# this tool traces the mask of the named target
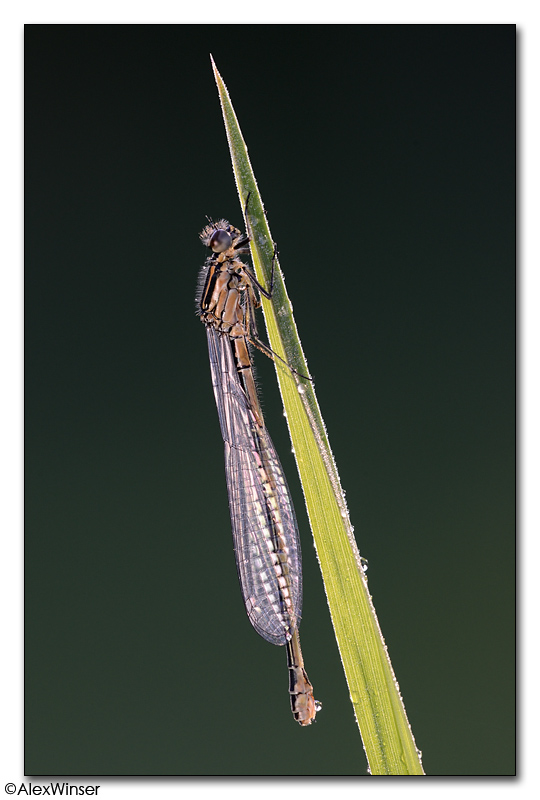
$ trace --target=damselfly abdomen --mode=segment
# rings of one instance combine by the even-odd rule
[[[294,509],[280,462],[265,425],[255,386],[248,343],[254,344],[267,352],[272,352],[258,341],[254,310],[260,306],[259,292],[269,297],[271,293],[262,287],[238,255],[249,253],[249,238],[224,220],[207,225],[200,235],[203,243],[213,251],[201,271],[197,304],[198,312],[207,332],[213,386],[225,449],[225,468],[237,569],[247,614],[255,630],[266,640],[277,645],[286,645],[289,671],[289,689],[293,714],[301,725],[310,725],[321,705],[314,700],[312,687],[305,671],[298,634],[302,605],[302,582],[300,542]]]

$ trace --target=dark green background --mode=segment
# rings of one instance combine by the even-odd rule
[[[26,26],[26,772],[32,774],[224,775],[241,774],[363,775],[366,765],[335,643],[271,363],[256,356],[267,422],[291,485],[304,544],[305,592],[302,638],[308,673],[324,706],[315,726],[302,731],[289,714],[285,653],[256,636],[245,616],[235,573],[219,428],[210,381],[205,332],[194,313],[195,276],[206,255],[197,237],[207,215],[242,220],[209,59],[211,51],[231,93],[265,203],[363,557],[369,560],[369,584],[425,769],[431,775],[510,775],[514,770],[515,46],[515,26],[219,26]]]

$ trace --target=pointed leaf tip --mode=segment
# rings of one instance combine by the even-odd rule
[[[212,54],[210,54],[211,63],[212,67],[216,80],[221,78],[220,74],[218,70],[215,62],[213,58]]]

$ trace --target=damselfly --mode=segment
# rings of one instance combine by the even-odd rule
[[[201,271],[197,301],[198,314],[206,326],[213,386],[225,449],[225,468],[237,569],[247,614],[255,630],[266,640],[277,645],[286,645],[289,674],[289,691],[293,717],[303,726],[310,725],[321,705],[313,697],[313,689],[305,671],[298,633],[302,604],[301,549],[295,513],[279,459],[265,426],[254,380],[248,343],[254,344],[271,356],[272,351],[258,339],[254,312],[261,304],[259,295],[272,296],[272,280],[268,292],[238,256],[249,253],[250,238],[224,220],[208,224],[199,236],[212,252]]]

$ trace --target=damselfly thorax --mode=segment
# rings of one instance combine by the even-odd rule
[[[199,301],[200,317],[204,324],[227,336],[233,343],[236,367],[242,376],[254,413],[258,415],[258,401],[251,369],[252,365],[247,343],[257,334],[254,311],[262,305],[256,291],[262,288],[238,256],[249,253],[249,237],[242,235],[240,231],[225,220],[220,220],[205,227],[199,237],[213,252],[202,269]],[[258,421],[263,424],[262,416]]]

